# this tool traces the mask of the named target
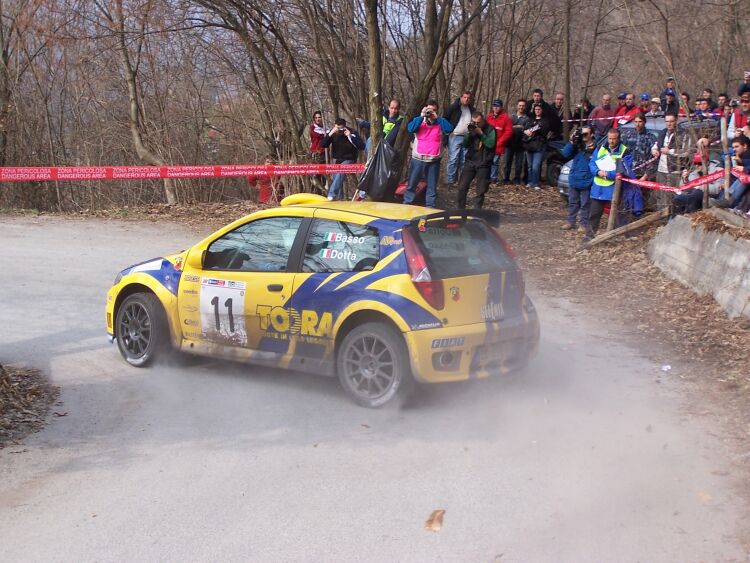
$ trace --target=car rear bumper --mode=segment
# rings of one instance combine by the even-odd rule
[[[428,383],[459,381],[507,373],[524,367],[537,352],[540,330],[536,312],[531,305],[522,315],[500,321],[406,332],[404,334],[409,350],[413,375],[418,382]]]

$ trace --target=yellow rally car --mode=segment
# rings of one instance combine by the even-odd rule
[[[540,330],[535,309],[525,292],[523,278],[512,252],[495,230],[500,215],[486,210],[440,211],[400,204],[333,202],[308,193],[285,197],[280,207],[260,211],[233,222],[185,251],[132,266],[119,273],[106,299],[106,329],[125,359],[134,366],[144,366],[169,349],[260,364],[338,376],[345,390],[357,403],[369,407],[381,407],[411,382],[448,382],[502,373],[524,366],[536,351]]]

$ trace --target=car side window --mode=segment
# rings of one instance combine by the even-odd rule
[[[379,240],[377,228],[338,221],[318,219],[314,221],[310,233],[305,250],[305,254],[302,268],[304,272],[340,272],[372,270],[379,260]]]
[[[295,217],[273,217],[249,222],[224,235],[210,244],[207,250],[204,265],[204,270],[259,271],[285,271],[290,253],[302,219]]]

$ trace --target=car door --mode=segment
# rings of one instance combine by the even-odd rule
[[[193,260],[187,259],[181,281],[178,302],[184,337],[195,350],[243,358],[264,358],[248,351],[284,354],[288,350],[290,329],[289,318],[284,312],[292,293],[295,272],[289,269],[290,256],[303,221],[302,213],[297,216],[280,216],[262,217],[247,222],[215,238],[194,247],[191,251],[203,253],[199,268],[190,267]],[[274,354],[265,359],[274,359]]]
[[[376,266],[380,258],[379,234],[377,228],[364,224],[372,221],[372,217],[356,214],[347,214],[340,211],[319,209],[315,213],[302,253],[301,272],[295,277],[292,301],[292,310],[299,324],[294,332],[295,344],[293,362],[305,364],[298,366],[310,370],[310,364],[317,362],[327,363],[332,360],[333,340],[332,329],[340,313],[351,303],[363,297],[363,285],[352,283],[369,274]]]

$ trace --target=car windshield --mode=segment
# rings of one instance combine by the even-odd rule
[[[423,230],[413,229],[428,261],[433,277],[443,279],[516,269],[514,259],[509,255],[500,239],[485,221],[473,219],[465,220],[454,220],[429,221]]]

